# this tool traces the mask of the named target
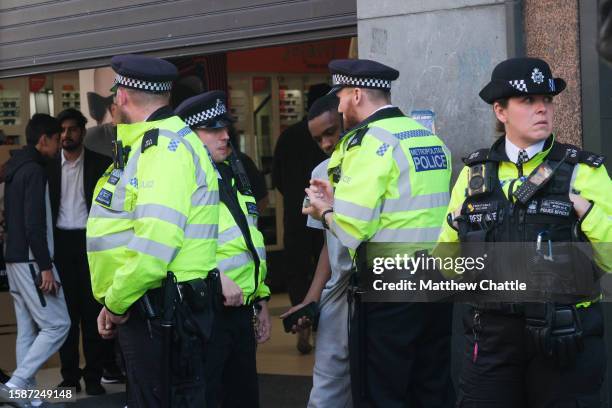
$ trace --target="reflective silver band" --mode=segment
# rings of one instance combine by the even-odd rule
[[[218,224],[187,224],[184,233],[184,237],[188,239],[216,239],[218,236]]]
[[[140,237],[134,236],[127,245],[127,248],[159,259],[169,264],[175,257],[179,249],[177,249],[155,241]]]
[[[133,237],[134,235],[133,230],[127,230],[116,233],[102,236],[98,237],[88,237],[86,241],[87,241],[87,251],[90,252],[104,251],[126,246]]]

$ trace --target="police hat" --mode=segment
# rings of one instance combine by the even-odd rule
[[[335,93],[344,87],[354,87],[371,89],[390,90],[392,81],[396,80],[400,76],[397,70],[375,61],[363,59],[339,59],[330,61],[328,66],[332,75],[332,80],[333,86],[330,93]]]
[[[178,76],[177,68],[169,62],[158,58],[129,54],[125,55],[116,56],[111,59],[111,65],[116,74],[113,87],[112,86],[111,91],[115,92],[118,86],[154,93],[163,93],[170,92],[172,88],[172,83]]]
[[[553,77],[549,65],[541,59],[535,58],[520,57],[506,60],[498,64],[493,71],[491,77],[491,81],[480,91],[479,96],[486,102],[491,104],[500,99],[516,96],[533,95],[557,95],[565,89],[567,83],[562,79]]]
[[[211,91],[189,98],[184,101],[175,109],[175,113],[182,118],[187,125],[193,128],[220,128],[228,126],[236,120],[228,113],[225,102],[226,100],[226,94],[222,91]]]

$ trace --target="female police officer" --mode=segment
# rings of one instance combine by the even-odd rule
[[[493,71],[491,81],[480,93],[480,98],[492,105],[500,130],[505,133],[489,148],[473,152],[464,161],[466,165],[454,186],[449,207],[449,223],[443,229],[439,242],[533,242],[534,249],[544,239],[546,248],[552,248],[552,242],[585,241],[593,248],[595,262],[583,263],[574,276],[589,277],[594,270],[611,271],[612,254],[602,247],[612,240],[612,183],[603,164],[604,157],[556,141],[553,133],[553,97],[563,91],[566,85],[563,79],[553,78],[548,63],[536,58],[514,58],[502,62]],[[589,298],[563,302],[521,303],[474,302],[464,319],[465,333],[467,342],[458,395],[460,407],[522,407],[599,406],[599,394],[605,371],[602,313],[596,284]],[[552,263],[554,269],[561,274],[571,272],[568,266]],[[553,263],[562,258],[545,253]],[[514,267],[522,260],[507,259]],[[498,259],[495,268],[504,263]]]

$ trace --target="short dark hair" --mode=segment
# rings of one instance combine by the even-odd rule
[[[35,146],[39,141],[41,136],[44,135],[50,137],[55,134],[60,134],[62,130],[60,123],[57,119],[49,115],[37,113],[32,116],[26,127],[26,140],[28,145]]]
[[[79,111],[73,108],[69,108],[61,112],[60,112],[57,118],[60,124],[67,120],[75,120],[77,124],[80,128],[85,128],[87,121],[86,117]]]
[[[315,101],[311,107],[308,112],[307,120],[311,120],[321,115],[326,112],[332,112],[337,113],[338,106],[339,104],[339,100],[335,94],[330,94],[320,98]]]

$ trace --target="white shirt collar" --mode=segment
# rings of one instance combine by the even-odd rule
[[[513,144],[506,136],[505,141],[505,148],[506,154],[510,161],[517,164],[519,153],[522,149]],[[547,140],[543,140],[536,143],[524,149],[527,153],[529,158],[530,159],[538,153],[541,152],[546,141]]]
[[[378,108],[369,115],[370,116],[381,110],[394,107],[394,105],[388,104],[384,106]]]
[[[80,155],[79,156],[76,160],[72,162],[68,162],[65,157],[64,150],[63,148],[61,151],[61,164],[62,166],[67,162],[73,165],[74,166],[78,165],[82,162],[84,155],[84,151],[85,149],[83,148]]]

